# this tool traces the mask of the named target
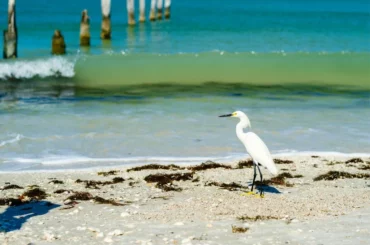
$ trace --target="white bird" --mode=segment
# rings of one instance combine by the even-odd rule
[[[250,132],[244,133],[243,129],[248,127],[251,128],[251,124],[246,114],[240,111],[236,111],[231,114],[222,115],[218,117],[236,117],[240,119],[240,122],[236,126],[236,134],[239,139],[244,145],[248,154],[252,157],[254,165],[254,173],[252,185],[251,189],[252,193],[255,181],[257,175],[256,170],[257,167],[260,174],[262,184],[263,177],[260,169],[259,164],[267,168],[272,175],[277,175],[278,171],[276,167],[269,151],[265,144],[257,134]],[[262,196],[262,191],[260,193]]]

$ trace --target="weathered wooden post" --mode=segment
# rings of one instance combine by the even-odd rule
[[[141,22],[145,22],[146,19],[145,14],[145,0],[140,0],[140,12],[139,21]]]
[[[52,39],[52,54],[54,55],[58,55],[65,54],[66,52],[66,47],[63,35],[62,35],[60,30],[55,30]]]
[[[149,17],[150,21],[155,21],[156,19],[156,0],[151,0],[151,4],[150,15]]]
[[[111,39],[111,22],[110,18],[111,4],[111,0],[101,0],[102,10],[102,18],[101,35],[101,39]]]
[[[4,30],[3,35],[4,41],[3,54],[3,58],[5,59],[12,58],[16,58],[17,56],[17,36],[16,17],[15,4],[15,0],[9,0],[8,3],[8,25],[7,30]]]
[[[164,16],[165,14],[165,19],[170,19],[170,12],[171,0],[165,0],[165,12]]]
[[[157,19],[160,20],[162,19],[163,13],[162,15],[163,9],[163,0],[157,0]]]
[[[134,10],[134,0],[127,0],[127,4],[128,18],[128,25],[134,25],[136,24]]]
[[[82,16],[80,26],[80,46],[90,46],[90,23],[88,13],[86,9],[82,11]]]

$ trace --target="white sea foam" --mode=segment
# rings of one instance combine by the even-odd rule
[[[14,138],[0,142],[0,147],[2,147],[8,144],[10,144],[15,143],[19,141],[23,138],[24,138],[24,136],[20,134],[17,134]]]
[[[65,170],[92,169],[116,166],[124,166],[128,167],[151,163],[166,164],[189,165],[199,164],[209,160],[221,163],[229,163],[239,161],[239,160],[249,158],[249,155],[245,154],[234,154],[236,155],[221,157],[144,157],[100,158],[93,158],[81,156],[51,156],[39,158],[19,158],[3,159],[3,163],[12,165],[12,167],[8,168],[4,166],[0,168],[0,172],[27,171],[56,171]],[[288,152],[283,152],[273,153],[271,157],[283,157],[306,156],[339,157],[370,157],[370,153],[352,153],[330,152],[305,152],[292,151]]]
[[[65,57],[52,57],[47,59],[27,60],[16,61],[4,62],[0,63],[0,79],[16,78],[17,79],[29,79],[35,77],[39,77],[43,78],[52,76],[73,77],[75,73],[74,72],[74,61]]]

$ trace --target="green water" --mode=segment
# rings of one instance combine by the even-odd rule
[[[142,84],[172,83],[179,84],[199,84],[207,82],[239,83],[265,85],[284,85],[289,84],[343,86],[349,89],[363,88],[370,89],[370,53],[335,53],[331,54],[317,53],[260,53],[262,54],[214,52],[210,53],[164,55],[148,54],[111,55],[82,57],[78,61],[75,68],[76,72],[75,81],[81,87],[103,87]]]

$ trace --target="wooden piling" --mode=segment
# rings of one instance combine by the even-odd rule
[[[60,30],[55,30],[52,39],[52,54],[55,55],[61,55],[66,53],[66,47],[65,43],[64,38]]]
[[[101,35],[101,39],[106,40],[112,39],[111,38],[111,14],[110,16],[111,8],[111,0],[101,0],[102,10],[102,16]]]
[[[90,22],[87,10],[86,9],[82,11],[82,16],[80,26],[80,46],[90,46]]]
[[[157,0],[157,18],[158,20],[162,20],[163,14],[163,0]]]
[[[145,22],[146,19],[145,14],[145,0],[140,0],[140,11],[139,22]]]
[[[150,21],[155,21],[156,19],[156,0],[151,0],[151,4],[150,15],[149,17]]]
[[[165,19],[170,19],[170,12],[171,0],[165,0],[165,12],[164,16],[165,14]]]
[[[16,58],[17,56],[17,34],[16,17],[15,4],[15,0],[9,0],[8,3],[8,25],[7,30],[4,30],[3,35],[4,40],[3,51],[3,58],[5,59],[12,58]]]
[[[127,4],[128,18],[128,25],[132,25],[131,26],[136,24],[134,12],[134,0],[127,0]]]

